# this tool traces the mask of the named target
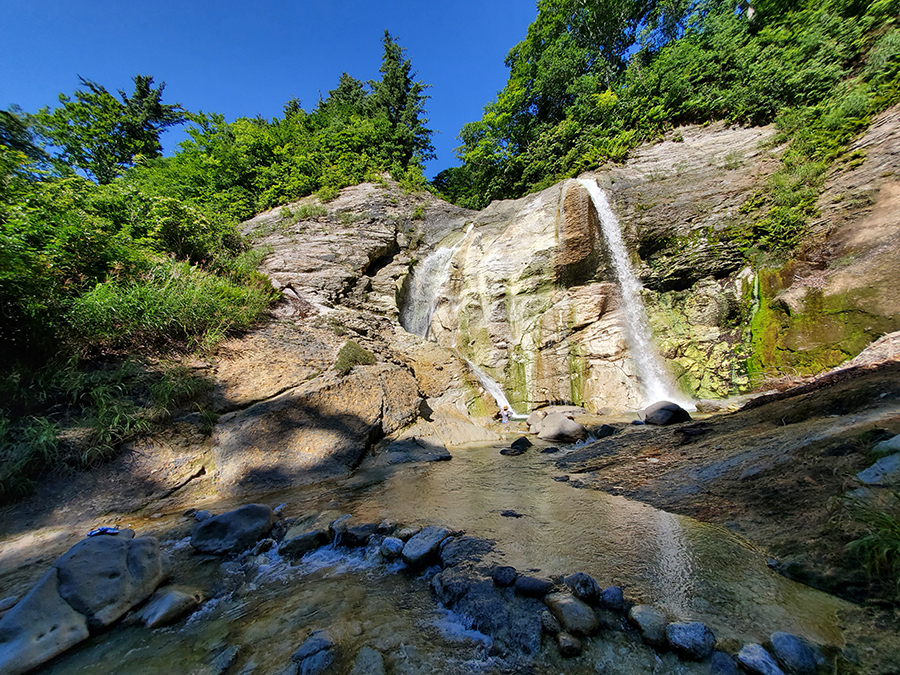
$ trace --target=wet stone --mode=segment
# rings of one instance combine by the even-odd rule
[[[541,621],[543,629],[547,634],[556,635],[562,631],[562,627],[558,619],[548,610],[543,610],[541,613]]]
[[[221,554],[237,553],[246,550],[268,534],[274,526],[275,516],[270,506],[258,504],[249,504],[236,510],[207,519],[197,524],[192,531],[191,544],[194,548],[204,553]]]
[[[299,666],[298,671],[299,675],[318,675],[325,672],[331,666],[335,659],[335,643],[326,631],[315,631],[292,656],[292,661]]]
[[[678,655],[688,659],[700,661],[709,658],[715,649],[716,638],[712,630],[704,624],[700,622],[679,623],[670,623],[666,628],[666,638],[669,644]]]
[[[303,555],[328,544],[329,540],[328,533],[322,529],[317,529],[287,540],[282,543],[278,550],[281,556],[294,560],[299,560]]]
[[[785,675],[784,671],[780,668],[774,658],[759,644],[751,643],[743,647],[737,654],[736,659],[742,668],[753,675]]]
[[[405,542],[407,541],[420,532],[422,528],[420,527],[408,527],[400,530],[395,536]]]
[[[564,657],[574,657],[579,656],[582,652],[582,643],[575,637],[565,632],[560,632],[556,637],[560,655]]]
[[[718,651],[713,653],[710,663],[710,671],[711,675],[738,675],[738,669],[733,658],[724,652]]]
[[[652,606],[648,605],[637,605],[630,610],[628,615],[630,620],[639,630],[646,643],[654,647],[662,647],[666,645],[666,635],[665,631],[667,622],[665,615],[659,610]]]
[[[440,559],[443,567],[451,567],[470,562],[475,562],[480,560],[493,549],[493,543],[486,540],[468,536],[451,538],[442,544],[440,552]]]
[[[515,581],[515,588],[518,593],[526,597],[537,598],[542,598],[553,589],[553,584],[550,580],[527,576],[518,576]]]
[[[377,650],[368,646],[364,646],[359,652],[349,675],[385,675],[385,670],[383,655]]]
[[[365,547],[370,538],[376,531],[378,526],[372,523],[347,528],[340,536],[336,543],[348,547]]]
[[[401,539],[394,537],[386,537],[381,544],[380,550],[382,555],[389,560],[393,560],[399,557],[403,549],[404,543]]]
[[[430,563],[436,556],[441,543],[449,536],[449,532],[446,528],[431,526],[423,529],[407,541],[402,551],[403,560],[411,568],[423,567]]]
[[[601,592],[599,585],[590,575],[582,572],[577,572],[563,579],[564,583],[568,586],[576,597],[586,602],[591,603],[596,602]]]
[[[514,584],[518,575],[514,567],[506,566],[501,566],[496,568],[495,568],[492,574],[492,579],[495,584],[502,587],[510,586]]]
[[[772,646],[772,651],[777,661],[789,675],[815,675],[817,668],[817,660],[815,651],[799,637],[785,632],[775,632],[770,637],[770,642]]]
[[[553,614],[560,622],[566,632],[578,636],[589,636],[595,634],[599,629],[599,624],[593,611],[586,603],[571,594],[558,592],[546,595],[544,602]]]
[[[624,593],[621,587],[616,586],[604,588],[600,595],[600,602],[608,608],[621,611],[625,608],[625,604]]]

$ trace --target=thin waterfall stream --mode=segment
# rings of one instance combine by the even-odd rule
[[[694,408],[674,386],[651,340],[651,331],[641,297],[642,285],[632,269],[627,250],[624,244],[618,219],[609,204],[604,191],[594,180],[580,179],[576,181],[588,190],[599,217],[602,232],[606,242],[620,289],[622,301],[622,312],[625,322],[627,338],[636,370],[644,388],[645,406],[663,400],[675,402],[688,409]]]

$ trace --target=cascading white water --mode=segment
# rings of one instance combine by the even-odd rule
[[[524,419],[526,417],[516,412],[506,397],[499,383],[469,360],[463,357],[466,363],[474,375],[477,377],[484,388],[494,399],[501,410],[506,407],[512,412],[511,417]]]
[[[622,237],[619,223],[607,200],[605,193],[595,181],[579,178],[578,182],[588,190],[598,214],[602,232],[606,241],[622,297],[622,311],[626,325],[626,335],[638,376],[644,388],[645,406],[663,400],[675,402],[684,407],[694,407],[674,387],[650,339],[651,332],[640,294],[642,286],[632,269]]]
[[[450,267],[453,256],[466,239],[473,226],[470,224],[464,236],[451,247],[440,247],[429,255],[414,268],[410,276],[408,290],[400,316],[400,324],[407,331],[426,339],[429,335],[432,318],[443,288],[449,280]]]

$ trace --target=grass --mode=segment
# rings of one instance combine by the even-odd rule
[[[8,501],[29,492],[41,474],[65,467],[84,469],[114,457],[125,442],[160,429],[177,413],[193,409],[201,413],[201,430],[209,434],[218,416],[205,406],[205,394],[212,389],[212,380],[181,364],[140,362],[133,359],[83,362],[73,359],[66,363],[52,365],[28,376],[17,373],[5,380],[0,396],[4,405],[0,417],[0,502]]]
[[[893,590],[895,598],[900,598],[900,491],[895,487],[887,491],[887,496],[876,505],[859,500],[852,502],[850,506],[851,517],[860,531],[860,535],[848,545],[848,550],[859,556],[870,575],[880,577],[888,581]]]

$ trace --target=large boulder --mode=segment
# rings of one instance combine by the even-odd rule
[[[542,421],[538,437],[543,440],[572,443],[582,440],[587,437],[588,433],[585,427],[571,419],[562,413],[554,413],[546,416]]]
[[[223,415],[216,429],[213,440],[213,453],[216,465],[215,483],[220,493],[239,494],[311,483],[325,478],[349,473],[378,439],[404,427],[416,419],[421,401],[416,381],[408,370],[391,363],[357,367],[344,377],[332,372],[239,411]]]
[[[237,553],[247,549],[268,534],[277,520],[270,506],[258,504],[250,504],[240,508],[200,522],[194,527],[191,537],[191,545],[199,551],[218,555]]]
[[[90,629],[108,626],[150,595],[164,578],[163,561],[157,539],[150,537],[135,538],[132,530],[123,530],[116,533],[99,535],[82,540],[61,556],[25,597],[0,619],[0,671],[6,675],[17,675],[32,669],[54,657],[88,637]]]
[[[689,413],[677,404],[669,401],[660,401],[649,406],[638,413],[645,423],[650,425],[665,426],[690,421],[691,417]]]

